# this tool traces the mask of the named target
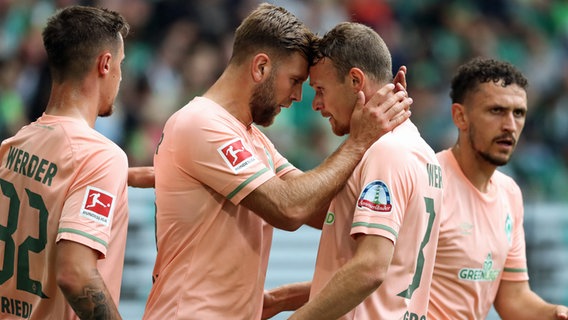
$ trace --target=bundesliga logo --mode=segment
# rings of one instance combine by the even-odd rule
[[[86,191],[85,197],[83,201],[81,215],[88,218],[92,220],[103,224],[108,225],[110,216],[112,212],[114,199],[113,195],[107,192],[100,189],[89,186]]]
[[[232,141],[217,149],[219,153],[227,165],[236,173],[243,169],[250,164],[256,161],[256,159],[250,151],[244,146],[243,142],[240,138]]]

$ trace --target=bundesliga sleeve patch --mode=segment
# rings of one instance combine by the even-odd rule
[[[88,186],[86,190],[85,196],[83,202],[81,212],[81,216],[85,217],[101,224],[108,226],[114,207],[114,202],[115,196],[112,194],[103,190],[94,187]]]
[[[235,173],[237,173],[245,168],[251,164],[256,162],[257,160],[254,156],[245,146],[241,138],[237,138],[224,145],[217,149],[217,150],[225,162],[231,170]]]
[[[357,202],[357,208],[371,211],[381,213],[391,213],[392,207],[390,193],[388,186],[384,182],[379,180],[375,180],[367,184],[362,191]]]

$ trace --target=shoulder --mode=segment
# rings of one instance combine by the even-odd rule
[[[64,125],[65,136],[64,138],[69,145],[70,155],[79,166],[80,168],[109,167],[114,167],[118,170],[125,170],[128,166],[128,160],[125,152],[115,143],[101,133],[92,128],[74,123]]]
[[[394,131],[388,133],[376,141],[369,149],[365,155],[366,160],[375,159],[380,159],[380,163],[389,163],[398,166],[411,165],[418,162],[422,163],[423,161],[437,163],[435,154],[431,147],[422,139],[415,126],[410,122],[402,125]]]
[[[171,134],[180,135],[180,137],[187,137],[187,135],[205,135],[214,134],[218,132],[234,131],[239,129],[239,125],[242,125],[222,107],[211,100],[201,97],[196,97],[183,107],[172,115],[166,122],[164,131]]]
[[[522,193],[520,188],[513,178],[499,170],[496,170],[492,178],[496,185],[501,189],[502,189],[508,193],[514,195],[521,196]]]

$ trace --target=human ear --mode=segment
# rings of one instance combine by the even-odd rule
[[[466,130],[468,126],[468,119],[467,115],[465,111],[465,107],[463,104],[457,103],[453,103],[451,107],[451,109],[452,119],[456,127],[461,130]]]
[[[264,77],[268,75],[271,69],[271,61],[267,54],[259,53],[253,57],[251,65],[251,73],[252,77],[255,82],[261,82],[264,78]]]
[[[101,55],[100,55],[98,60],[97,67],[98,72],[102,75],[107,74],[110,72],[111,66],[112,56],[110,52],[106,52]]]
[[[363,71],[361,69],[357,68],[351,68],[349,71],[348,75],[350,83],[350,84],[354,90],[354,92],[358,92],[362,90],[364,86],[365,82],[365,75]]]

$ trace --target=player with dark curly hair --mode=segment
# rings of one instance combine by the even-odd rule
[[[527,78],[515,67],[509,63],[492,59],[476,58],[461,66],[452,80],[451,91],[452,104],[451,108],[453,121],[459,131],[456,145],[437,154],[444,175],[444,200],[442,208],[442,219],[429,307],[428,319],[485,319],[493,304],[502,319],[567,319],[567,308],[546,303],[529,288],[523,224],[524,211],[521,190],[512,178],[497,170],[497,167],[507,164],[514,151],[525,123],[527,112]]]

